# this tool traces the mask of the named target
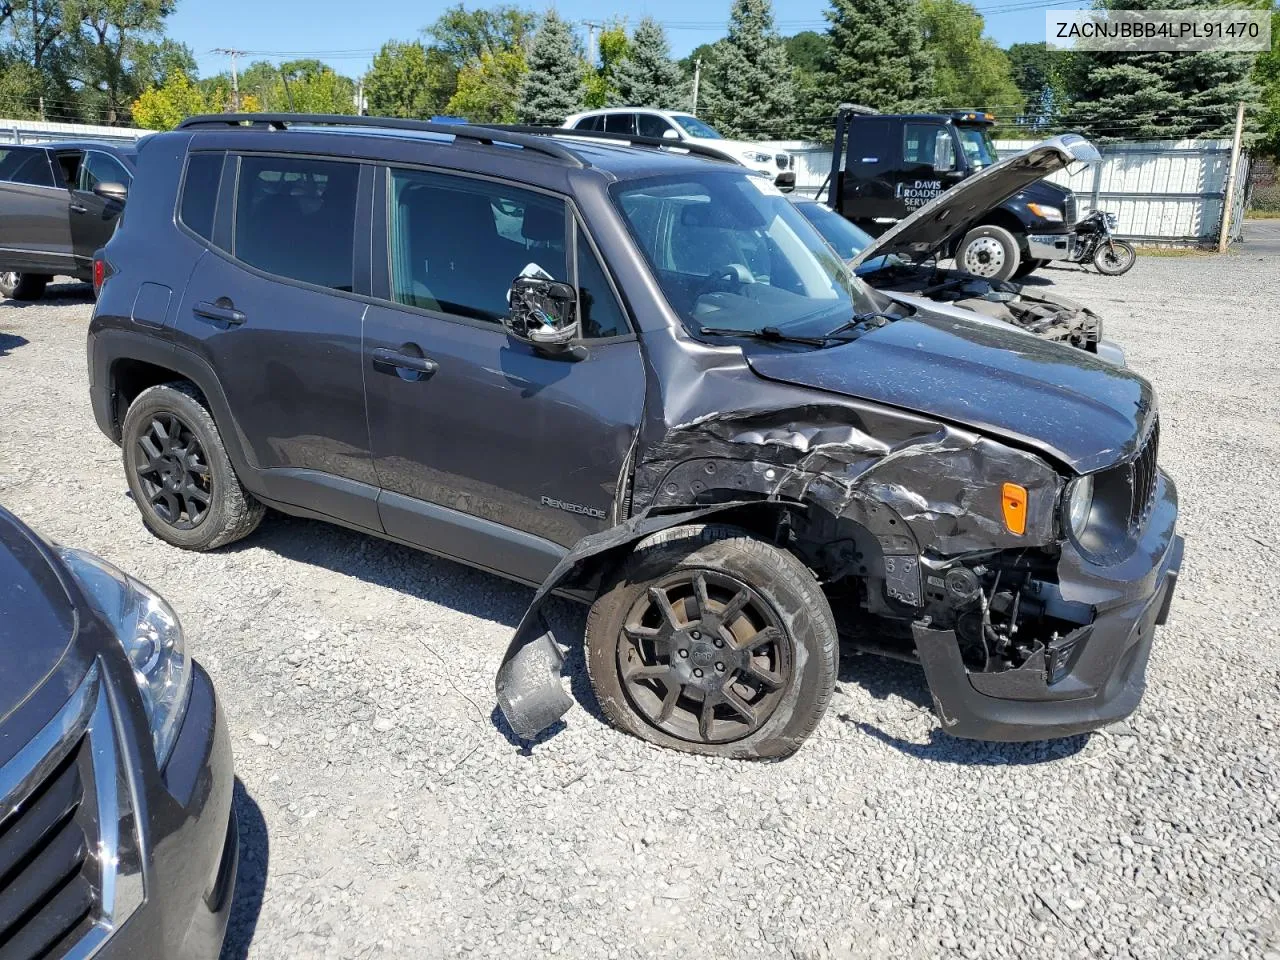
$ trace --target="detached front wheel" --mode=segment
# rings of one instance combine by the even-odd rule
[[[827,600],[812,574],[793,555],[738,528],[723,526],[688,526],[662,532],[641,543],[594,604],[588,617],[586,658],[593,689],[603,711],[617,727],[653,743],[698,754],[753,759],[777,759],[792,754],[817,725],[832,695],[838,659],[837,633]]]

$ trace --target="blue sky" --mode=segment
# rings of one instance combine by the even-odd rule
[[[251,52],[248,59],[282,60],[315,53],[339,71],[355,77],[364,71],[377,48],[388,39],[412,39],[449,4],[446,0],[358,0],[179,0],[176,13],[168,20],[168,35],[189,45],[198,58],[202,76],[228,69],[227,57],[211,53],[213,47],[234,47]],[[613,15],[601,11],[610,9],[634,22],[649,13],[665,24],[675,55],[679,58],[701,43],[713,41],[723,35],[731,0],[645,0],[631,4],[603,5],[596,0],[558,0],[554,8],[568,20],[599,19]],[[974,0],[979,9],[987,8],[987,32],[1003,45],[1021,40],[1044,40],[1044,9],[1051,5],[1013,0]],[[804,29],[822,29],[826,0],[774,0],[779,30],[788,35]],[[538,10],[545,5],[537,1],[520,4]],[[468,7],[490,4],[469,2]]]

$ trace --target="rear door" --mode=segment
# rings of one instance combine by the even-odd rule
[[[200,354],[214,369],[265,497],[377,531],[376,484],[369,455],[360,349],[364,303],[352,295],[358,273],[367,283],[368,199],[359,202],[361,180],[373,172],[358,163],[333,159],[249,154],[230,158],[223,174],[211,247],[200,257],[187,284],[176,322],[179,344]],[[355,252],[364,249],[363,265]]]
[[[540,582],[570,544],[613,523],[618,483],[644,407],[644,372],[639,350],[614,286],[564,198],[499,181],[395,167],[383,171],[375,205],[374,282],[379,304],[370,306],[365,321],[365,378],[372,455],[381,487],[380,512],[386,532],[400,539],[529,582]],[[507,336],[502,325],[510,282],[526,269],[577,285],[588,349],[582,359],[550,358]]]
[[[68,192],[56,181],[49,150],[40,147],[0,146],[0,190],[3,194],[3,214],[0,218],[0,267],[25,272],[52,274],[74,274],[76,269],[72,251]]]
[[[91,149],[86,151],[79,167],[70,205],[71,235],[74,255],[78,258],[91,260],[94,252],[105,245],[111,236],[124,204],[118,201],[105,199],[94,193],[93,189],[98,183],[113,182],[131,187],[132,175],[121,162],[108,153]]]

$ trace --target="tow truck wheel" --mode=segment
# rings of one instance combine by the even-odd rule
[[[984,225],[971,230],[964,238],[956,255],[956,263],[961,270],[984,279],[1009,280],[1019,268],[1021,256],[1017,240],[1007,229],[992,225]]]
[[[587,620],[586,659],[593,690],[604,713],[618,728],[656,744],[698,754],[749,759],[780,759],[795,752],[821,719],[833,692],[838,658],[837,633],[828,602],[813,575],[796,557],[740,528],[716,525],[675,527],[642,541],[593,604]]]

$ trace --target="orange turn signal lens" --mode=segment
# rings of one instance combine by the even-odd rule
[[[1020,485],[1012,483],[1004,483],[1002,489],[1002,505],[1004,522],[1009,530],[1016,535],[1024,535],[1026,530],[1027,508],[1027,490]]]

